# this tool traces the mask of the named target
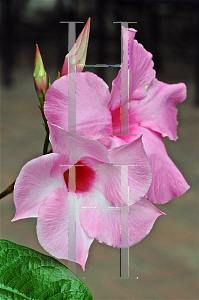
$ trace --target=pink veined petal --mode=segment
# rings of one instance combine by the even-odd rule
[[[37,231],[38,239],[43,248],[49,253],[59,259],[67,259],[71,260],[69,256],[70,251],[69,247],[73,247],[76,243],[76,260],[72,260],[82,266],[83,270],[85,270],[85,266],[90,246],[93,240],[92,238],[88,237],[81,225],[79,220],[78,203],[77,206],[76,213],[74,210],[74,217],[76,220],[76,238],[75,235],[69,240],[68,238],[70,222],[69,209],[70,204],[69,203],[67,193],[64,188],[58,188],[54,191],[48,196],[46,200],[40,208],[39,212],[39,216],[37,222]],[[76,201],[74,193],[74,199],[71,199],[71,201]]]
[[[136,100],[144,98],[146,94],[146,89],[145,87],[149,85],[155,77],[156,73],[154,69],[153,68],[154,64],[152,59],[152,55],[150,52],[146,51],[142,44],[139,44],[137,40],[134,40],[133,51],[129,63],[129,87],[130,85],[129,92],[129,99],[130,101],[136,99]]]
[[[120,207],[114,207],[99,191],[95,190],[81,201],[80,206],[80,221],[82,226],[88,235],[90,237],[96,239],[100,242],[117,248],[121,247],[120,241],[121,211]],[[147,200],[143,197],[142,199],[129,207],[128,220],[126,220],[128,225],[127,229],[129,232],[129,241],[123,248],[129,247],[141,241],[151,230],[156,219],[164,213],[160,211]]]
[[[58,187],[65,186],[63,178],[63,172],[69,168],[66,166],[61,166],[69,163],[68,156],[54,153],[51,153],[34,159],[25,164],[16,180],[14,188],[14,201],[16,209],[16,214],[12,221],[30,217],[38,217],[38,211],[43,202],[45,201],[47,196],[51,193]]]
[[[136,31],[133,29],[129,29],[122,27],[123,41],[123,61],[121,67],[117,76],[112,83],[111,100],[111,110],[117,109],[120,105],[120,94],[122,102],[123,103],[128,101],[128,88],[129,90],[129,100],[138,99],[142,99],[146,95],[146,91],[145,86],[150,84],[155,76],[155,71],[153,68],[154,64],[152,60],[152,54],[145,50],[144,47],[135,40],[134,39]]]
[[[143,144],[150,163],[153,175],[151,185],[148,192],[147,192],[146,196],[150,202],[158,204],[163,204],[171,200],[172,198],[180,196],[186,192],[190,187],[187,183],[179,170],[168,156],[163,140],[160,134],[147,129],[140,126],[136,126],[131,128],[131,133],[143,134]],[[127,137],[122,138],[128,142],[133,138]]]
[[[151,84],[148,88],[146,97],[140,101],[136,100],[130,102],[129,107],[129,127],[134,126],[134,123],[138,123],[142,126],[157,132],[161,133],[163,137],[168,136],[172,140],[177,140],[177,111],[176,104],[185,100],[186,98],[186,87],[184,83],[172,84],[167,84],[154,79]]]
[[[108,151],[105,146],[96,141],[79,136],[75,134],[69,133],[65,130],[59,127],[48,122],[49,127],[50,131],[50,138],[53,150],[53,152],[60,153],[65,153],[69,154],[69,156],[71,164],[74,164],[82,158],[86,156],[88,156],[99,160],[105,162],[109,162],[108,153]]]
[[[76,133],[81,134],[86,138],[98,139],[102,137],[112,135],[112,120],[111,113],[109,109],[110,95],[109,88],[105,82],[95,74],[88,72],[83,73],[79,72],[77,74],[73,73],[68,77],[64,76],[54,82],[47,91],[45,97],[44,109],[45,115],[48,121],[68,131],[68,109],[75,112],[76,110]],[[69,93],[70,84],[72,85],[76,84],[76,94]],[[71,132],[75,133],[75,128],[72,123],[70,131]],[[68,97],[70,97],[70,101],[68,101]]]
[[[142,198],[147,192],[150,186],[152,177],[150,165],[148,159],[144,150],[141,136],[138,139],[128,144],[121,146],[109,151],[109,159],[113,165],[109,164],[98,164],[96,167],[97,181],[98,187],[101,192],[109,201],[111,203],[115,205],[131,205]]]
[[[70,51],[65,57],[65,58],[61,73],[61,76],[67,75],[68,73],[79,72],[83,71],[86,59],[86,58],[88,43],[90,28],[90,17],[77,39],[75,43]],[[69,71],[68,69],[69,66]]]

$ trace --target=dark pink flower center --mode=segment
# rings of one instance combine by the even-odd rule
[[[121,112],[120,107],[118,108],[114,109],[116,110],[111,111],[112,116],[112,120],[113,132],[115,134],[121,134]]]
[[[90,190],[93,184],[95,177],[95,173],[93,169],[86,165],[80,160],[75,165],[76,190],[76,193],[87,192]],[[67,188],[69,188],[69,170],[68,170],[63,173],[64,178]]]

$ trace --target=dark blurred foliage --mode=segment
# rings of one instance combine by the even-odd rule
[[[68,46],[67,42],[68,28],[68,24],[61,24],[60,21],[81,21],[86,22],[89,16],[91,19],[91,28],[88,51],[87,64],[117,64],[121,62],[121,55],[120,51],[121,39],[121,29],[120,24],[112,24],[117,21],[136,22],[138,23],[128,25],[137,29],[136,39],[143,44],[145,48],[153,54],[155,65],[157,72],[163,68],[161,62],[163,59],[184,61],[196,65],[195,81],[199,87],[199,56],[198,52],[199,44],[199,0],[161,0],[117,1],[105,0],[62,0],[46,1],[22,0],[1,0],[1,29],[0,33],[1,37],[2,77],[3,83],[7,85],[12,84],[12,73],[17,61],[17,55],[26,47],[33,49],[36,42],[39,46],[47,48],[46,65],[50,64],[52,59],[56,65],[57,71],[61,69],[64,57],[67,53]],[[104,70],[100,68],[91,69],[102,77]],[[83,27],[83,24],[77,24],[76,29],[77,37]],[[52,57],[53,50],[55,57]],[[43,3],[42,8],[39,4]]]

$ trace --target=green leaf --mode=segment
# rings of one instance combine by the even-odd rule
[[[55,259],[49,256],[40,253],[34,250],[24,246],[22,246],[6,240],[0,240],[0,264],[1,268],[0,281],[0,299],[4,300],[17,300],[28,299],[35,300],[63,300],[68,299],[79,300],[77,299],[88,300],[93,299],[92,294],[84,283],[71,272],[70,270]]]

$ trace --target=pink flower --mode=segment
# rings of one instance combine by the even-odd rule
[[[154,203],[162,204],[169,201],[174,197],[180,196],[188,190],[189,186],[180,172],[168,156],[164,144],[162,137],[168,136],[172,140],[177,140],[177,113],[176,104],[186,99],[186,87],[184,83],[172,84],[168,84],[158,81],[155,77],[155,72],[153,69],[152,55],[143,48],[134,38],[136,30],[123,28],[123,50],[124,48],[123,62],[117,77],[113,80],[110,105],[112,117],[114,134],[120,134],[120,76],[127,78],[129,68],[129,82],[127,81],[129,88],[129,111],[128,108],[128,97],[127,93],[128,89],[121,95],[123,97],[122,102],[129,114],[125,116],[129,119],[129,133],[138,135],[143,134],[143,144],[151,166],[153,175],[151,186],[146,196],[148,200]],[[121,138],[127,143],[135,139],[135,136],[122,136]]]
[[[86,58],[88,43],[90,28],[90,17],[87,22],[72,48],[69,53],[65,56],[65,58],[61,73],[61,76],[66,75],[69,73],[78,72],[79,72],[83,71],[86,59]]]
[[[183,83],[173,84],[168,84],[158,81],[155,77],[155,72],[153,69],[152,55],[144,49],[145,48],[134,39],[136,30],[123,28],[123,46],[124,52],[122,65],[116,78],[113,80],[111,94],[105,82],[94,74],[89,72],[71,74],[70,80],[75,81],[76,87],[76,95],[69,94],[69,79],[65,76],[56,81],[46,93],[46,98],[44,109],[45,114],[48,121],[68,131],[68,103],[76,103],[76,134],[82,134],[88,138],[96,140],[105,145],[108,149],[112,149],[122,143],[125,144],[136,139],[141,134],[143,134],[142,141],[151,166],[153,176],[150,188],[146,196],[149,201],[160,204],[166,203],[174,197],[179,196],[186,192],[189,186],[180,172],[168,156],[164,144],[162,137],[167,136],[173,140],[177,140],[177,113],[176,104],[185,100],[186,96],[186,87]],[[120,136],[121,116],[120,117],[121,103],[127,114],[122,116],[129,120],[129,132],[133,136]],[[128,128],[125,128],[127,133]]]
[[[37,217],[37,231],[38,239],[43,248],[52,255],[60,259],[70,259],[68,252],[68,234],[69,208],[73,207],[73,212],[76,217],[76,260],[85,270],[85,265],[88,255],[89,248],[94,238],[113,247],[120,247],[120,225],[121,221],[120,206],[129,206],[128,220],[129,242],[126,247],[131,246],[138,242],[149,233],[157,217],[163,214],[144,197],[148,190],[151,182],[151,170],[147,157],[143,148],[141,136],[129,143],[108,151],[105,146],[96,141],[84,138],[74,134],[70,134],[59,127],[49,123],[50,136],[53,149],[53,153],[42,156],[32,160],[23,167],[16,181],[14,189],[14,201],[16,208],[16,213],[13,221],[24,218]],[[121,168],[113,164],[131,164],[128,171],[129,189],[129,198],[127,189],[120,191]],[[68,175],[76,164],[76,171],[76,190],[69,191]]]

